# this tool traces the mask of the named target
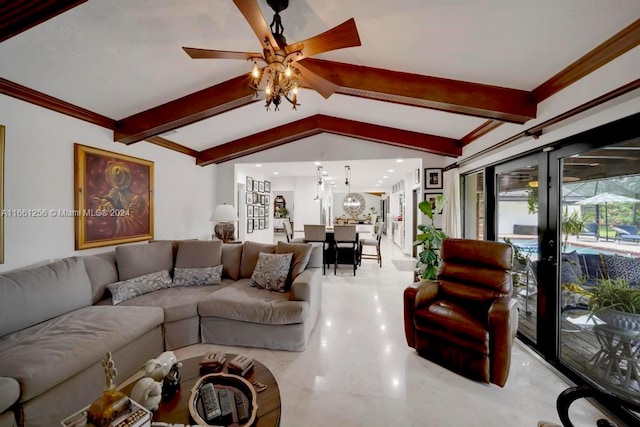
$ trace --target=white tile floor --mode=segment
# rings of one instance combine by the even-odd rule
[[[420,357],[406,344],[403,327],[402,291],[412,280],[412,273],[397,271],[391,259],[409,259],[385,237],[382,243],[383,267],[379,268],[374,260],[365,260],[354,278],[349,266],[340,266],[336,277],[330,270],[324,280],[322,311],[305,352],[290,352],[248,348],[239,348],[200,344],[180,349],[175,352],[180,359],[203,354],[214,349],[222,349],[228,352],[242,352],[257,358],[273,372],[279,384],[282,402],[281,426],[483,426],[536,426],[539,420],[559,421],[555,408],[556,396],[569,385],[518,342],[514,346],[510,376],[505,388],[473,382]],[[595,421],[603,415],[583,399],[572,405],[572,421],[578,426],[595,425]]]

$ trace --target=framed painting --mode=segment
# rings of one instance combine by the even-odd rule
[[[265,189],[264,185],[264,181],[259,181],[258,188],[259,188],[258,192],[260,193],[264,193]]]
[[[0,125],[0,212],[4,212],[4,158],[5,136],[5,126]],[[4,264],[4,215],[0,215],[0,264]]]
[[[248,219],[247,222],[247,233],[253,233],[253,219]]]
[[[264,218],[261,218],[259,219],[260,223],[260,227],[258,228],[262,229],[265,229],[265,220]]]
[[[442,174],[442,168],[434,168],[430,169],[425,167],[425,172],[424,177],[425,183],[424,190],[433,189],[443,189]]]
[[[265,214],[265,210],[264,206],[260,206],[259,209],[259,215],[256,216],[263,217]]]
[[[253,193],[251,192],[246,192],[246,204],[252,204],[253,200]]]
[[[435,201],[437,197],[438,196],[444,194],[442,193],[424,193],[424,201],[429,201],[431,204],[432,211],[435,210]]]
[[[265,192],[268,193],[270,193],[271,189],[270,188],[270,183],[269,181],[265,181],[264,184],[265,188]]]
[[[246,191],[252,191],[253,185],[253,180],[252,178],[247,176],[246,179]]]
[[[258,187],[259,187],[258,181],[254,180],[253,181],[253,191],[256,192],[258,191]]]
[[[416,169],[414,173],[414,182],[415,184],[419,184],[420,182],[420,169]]]
[[[154,239],[153,223],[153,205],[154,162],[78,144],[74,144],[75,239],[75,250],[84,249]]]
[[[253,206],[251,205],[247,205],[247,218],[249,218],[253,217]]]
[[[253,204],[258,204],[259,197],[257,196],[259,196],[257,192],[253,192],[252,195],[253,193]],[[255,181],[254,182],[255,184]]]

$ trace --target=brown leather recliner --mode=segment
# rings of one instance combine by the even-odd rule
[[[518,313],[516,300],[510,297],[512,288],[511,272],[513,252],[511,246],[503,243],[461,239],[445,239],[441,248],[442,263],[436,280],[417,283],[404,290],[404,307],[405,333],[408,345],[416,349],[419,354],[447,368],[473,379],[502,386],[506,383],[510,367],[511,349],[517,329]]]

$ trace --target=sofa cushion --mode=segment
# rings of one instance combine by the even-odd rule
[[[305,301],[290,301],[290,292],[279,293],[251,287],[248,279],[242,279],[237,282],[218,291],[201,300],[198,304],[198,312],[201,317],[216,317],[247,322],[278,325],[303,323],[309,318],[309,304]]]
[[[177,268],[193,268],[214,267],[222,264],[222,241],[183,241],[179,243],[175,266]]]
[[[118,281],[118,274],[116,262],[116,257],[115,250],[101,254],[83,257],[83,259],[88,276],[91,282],[92,291],[93,293],[92,302],[95,303],[102,299],[107,288],[107,284],[113,283]]]
[[[76,309],[87,306],[92,305],[92,288],[82,258],[72,257],[39,267],[11,272],[0,275],[0,336],[20,330]]]
[[[634,286],[640,284],[640,259],[636,258],[617,255],[610,255],[604,254],[603,257],[608,278],[614,280],[620,278],[626,280],[630,285]]]
[[[0,413],[4,412],[8,408],[18,401],[20,394],[20,386],[18,382],[13,378],[4,377],[0,377]]]
[[[293,254],[275,254],[259,253],[258,260],[255,268],[252,274],[250,284],[255,287],[284,293],[292,262]]]
[[[287,285],[290,285],[295,279],[306,267],[309,261],[313,248],[312,244],[308,243],[290,243],[279,241],[276,246],[276,254],[293,253],[293,258],[289,274],[287,281]]]
[[[163,270],[171,270],[173,266],[172,244],[169,242],[156,242],[152,244],[125,245],[116,247],[117,264],[120,281],[131,279],[151,273]]]
[[[237,281],[240,277],[240,268],[244,244],[225,244],[222,245],[222,254],[223,276]]]
[[[244,246],[242,254],[242,258],[240,268],[240,278],[250,278],[252,275],[258,260],[258,255],[260,252],[274,254],[276,249],[276,244],[267,244],[247,241],[242,245]]]
[[[0,340],[0,376],[11,376],[21,384],[20,402],[27,401],[73,376],[101,360],[107,351],[114,351],[139,338],[152,329],[160,326],[163,321],[163,313],[160,308],[152,307],[91,306],[72,311],[45,322],[7,336]],[[96,398],[91,396],[88,401]]]
[[[198,316],[198,301],[212,294],[235,282],[228,279],[223,279],[222,285],[210,286],[186,287],[174,287],[163,289],[147,294],[141,295],[121,303],[116,307],[125,306],[160,307],[164,312],[164,323],[173,322]],[[105,299],[98,304],[105,305],[111,304],[111,299]]]
[[[131,279],[114,283],[107,285],[111,292],[113,305],[116,305],[126,300],[161,289],[169,287],[173,284],[170,276],[168,270],[163,270]]]
[[[222,264],[215,267],[191,268],[175,268],[173,282],[173,286],[193,286],[216,285],[221,285],[221,277],[223,268]]]
[[[315,244],[311,244],[312,248],[310,256],[306,268],[323,268],[323,244],[319,243]]]

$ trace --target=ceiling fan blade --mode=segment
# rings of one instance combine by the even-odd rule
[[[183,49],[191,58],[196,59],[205,59],[209,58],[214,59],[236,59],[245,60],[253,58],[258,58],[262,59],[262,54],[253,52],[244,52],[228,51],[183,47]]]
[[[243,15],[255,33],[264,49],[268,49],[270,44],[275,51],[280,49],[270,29],[263,16],[256,0],[233,0],[235,4]]]
[[[305,83],[312,89],[316,91],[326,99],[328,98],[339,89],[339,86],[321,77],[298,63],[293,66],[300,72],[300,74]]]
[[[325,52],[349,47],[360,46],[361,43],[355,21],[352,17],[343,23],[327,31],[316,36],[298,43],[291,44],[285,47],[286,54],[289,54],[298,50],[301,50],[302,55],[295,55],[291,60],[296,61]]]

